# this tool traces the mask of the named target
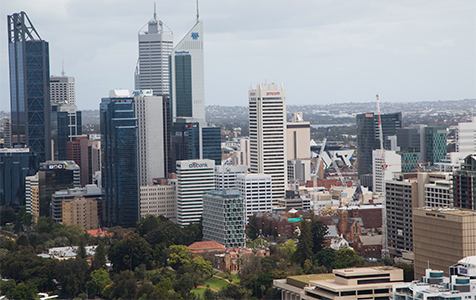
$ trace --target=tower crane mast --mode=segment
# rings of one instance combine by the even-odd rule
[[[381,155],[381,164],[383,176],[382,185],[382,194],[381,196],[383,201],[382,210],[382,229],[383,233],[382,242],[382,258],[385,258],[388,254],[388,241],[387,222],[386,205],[387,207],[386,200],[386,189],[385,174],[385,170],[387,167],[385,159],[385,152],[383,140],[383,133],[381,119],[380,104],[379,97],[380,96],[376,95],[377,106],[378,120],[378,125],[380,145]]]

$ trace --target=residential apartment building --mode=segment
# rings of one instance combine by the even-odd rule
[[[176,185],[163,185],[153,184],[155,185],[141,186],[140,189],[140,214],[142,218],[148,215],[159,216],[161,215],[171,220],[176,220],[177,218]]]
[[[94,198],[87,198],[79,196],[76,196],[72,199],[66,199],[62,201],[62,223],[68,226],[79,226],[85,230],[95,229],[99,228],[98,207],[98,199]]]

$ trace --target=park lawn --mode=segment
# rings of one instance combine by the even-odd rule
[[[204,288],[195,288],[191,290],[191,294],[192,293],[200,297],[201,300],[203,297],[203,295],[206,289]]]
[[[219,291],[223,288],[229,285],[230,283],[225,280],[218,278],[214,277],[210,277],[202,284],[201,285],[205,286],[209,285],[209,287],[215,289]]]
[[[225,276],[229,278],[232,282],[236,284],[240,284],[240,279],[238,278],[238,274],[233,274],[227,275],[221,272],[219,273],[217,273],[216,276],[218,276],[222,278],[225,278]]]

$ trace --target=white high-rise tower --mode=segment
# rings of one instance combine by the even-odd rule
[[[285,193],[287,181],[286,156],[286,93],[283,83],[280,90],[276,84],[261,84],[260,82],[255,90],[252,85],[249,90],[249,110],[250,152],[250,167],[251,173],[260,173],[272,175],[272,189],[273,205],[277,205],[278,199],[285,198]]]
[[[139,56],[135,73],[135,90],[153,89],[153,95],[161,96],[170,94],[170,78],[169,57],[172,52],[173,46],[173,33],[162,21],[158,19],[154,9],[154,17],[138,32],[139,48]],[[147,25],[147,31],[143,30]]]
[[[203,38],[203,23],[198,20],[198,12],[197,14],[197,21],[193,28],[187,33],[174,49],[171,58],[171,78],[172,92],[171,96],[173,105],[172,106],[174,122],[177,117],[190,117],[200,121],[205,121],[204,69]]]

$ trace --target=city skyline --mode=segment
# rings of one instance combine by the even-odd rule
[[[474,16],[476,5],[472,0],[455,2],[437,1],[386,3],[368,1],[363,4],[346,1],[337,4],[325,1],[297,3],[273,2],[273,6],[265,2],[251,4],[245,1],[223,5],[208,0],[199,2],[200,20],[204,21],[204,33],[207,37],[204,45],[205,63],[205,105],[247,105],[246,92],[228,93],[232,90],[244,91],[251,83],[266,82],[286,83],[289,104],[313,104],[372,101],[377,92],[385,102],[408,101],[455,100],[476,97],[474,83],[476,79],[476,29]],[[50,75],[60,75],[64,61],[66,76],[75,76],[77,88],[77,105],[80,110],[98,109],[101,97],[110,90],[119,88],[132,89],[134,85],[133,72],[138,58],[137,33],[153,15],[153,1],[139,3],[123,0],[116,3],[95,1],[95,10],[90,10],[87,3],[72,1],[44,1],[41,6],[31,0],[21,1],[6,0],[0,8],[3,17],[22,11],[28,14],[43,39],[50,43]],[[174,31],[174,46],[196,22],[196,4],[194,0],[186,4],[168,1],[157,4],[157,16]],[[2,66],[0,77],[0,110],[10,111],[9,98],[8,60],[6,30],[2,30],[0,37],[0,62]],[[310,93],[308,86],[312,86],[315,91]]]

